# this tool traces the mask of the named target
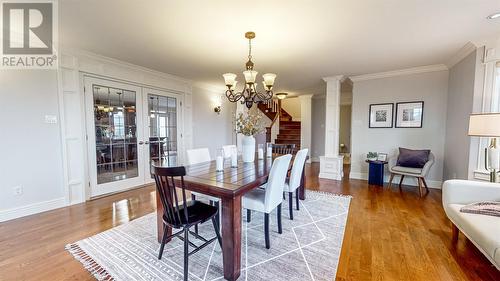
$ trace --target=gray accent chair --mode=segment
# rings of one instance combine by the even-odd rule
[[[425,179],[431,167],[435,163],[435,158],[431,151],[429,155],[429,159],[426,163],[422,168],[414,168],[399,166],[397,166],[397,161],[398,157],[389,160],[389,170],[391,174],[389,181],[389,189],[392,185],[393,180],[396,174],[400,176],[399,188],[401,188],[402,183],[405,176],[414,177],[417,179],[420,197],[424,196],[422,190],[425,186],[426,191],[429,192],[428,187]]]

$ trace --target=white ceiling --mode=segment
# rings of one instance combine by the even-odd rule
[[[153,69],[187,78],[202,83],[223,86],[222,73],[229,72],[237,73],[241,82],[248,44],[243,34],[249,30],[257,32],[253,50],[255,69],[261,73],[272,72],[278,74],[276,90],[283,90],[298,94],[309,93],[321,85],[321,77],[340,74],[355,75],[447,62],[466,43],[500,34],[500,20],[486,20],[485,16],[500,10],[500,0],[317,0],[313,1],[299,0],[250,1],[220,0],[209,1],[167,0],[134,1],[129,0],[60,0],[60,37],[63,45],[86,50]]]

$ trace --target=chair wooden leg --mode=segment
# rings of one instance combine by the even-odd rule
[[[389,181],[388,188],[391,188],[392,187],[392,183],[395,175],[394,173],[391,173]]]
[[[282,215],[281,214],[282,208],[282,204],[279,204],[277,208],[277,216],[278,232],[280,234],[282,234],[282,223],[281,219]]]
[[[452,241],[455,242],[458,240],[459,232],[459,230],[457,226],[452,223]]]
[[[162,240],[159,252],[158,259],[161,260],[166,242],[168,236],[167,225],[164,224],[164,227]]]
[[[299,207],[299,190],[297,187],[296,192],[296,208],[297,210],[301,209]]]
[[[400,190],[402,188],[402,184],[405,176],[403,175],[402,174],[400,180],[399,185]]]
[[[188,281],[188,273],[189,275],[188,266],[189,246],[189,228],[186,227],[184,230],[184,281]]]
[[[264,225],[265,241],[265,245],[267,249],[270,249],[270,245],[269,230],[269,215],[270,214],[266,213],[264,215]]]
[[[212,219],[212,222],[215,230],[218,241],[221,248],[222,250],[222,240],[219,229],[220,229],[219,223],[218,222],[214,216]]]
[[[422,179],[423,184],[425,187],[427,191],[429,191],[428,186],[425,180],[426,179],[422,177],[421,179]]]
[[[289,212],[290,220],[293,220],[293,192],[289,192]]]
[[[422,191],[422,183],[421,178],[418,177],[417,179],[418,183],[419,194],[421,198],[423,196]]]
[[[249,209],[247,209],[247,223],[250,223],[251,221],[251,210]]]

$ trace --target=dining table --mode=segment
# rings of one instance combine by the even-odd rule
[[[237,167],[231,167],[231,161],[224,161],[223,171],[216,171],[216,161],[205,162],[186,166],[186,176],[184,176],[184,185],[186,190],[192,191],[220,198],[221,218],[222,224],[222,243],[223,265],[224,278],[227,280],[237,280],[240,275],[241,261],[242,208],[242,196],[253,189],[257,188],[266,182],[274,159],[281,155],[273,154],[273,156],[262,159],[255,158],[254,162],[244,163],[240,158]],[[162,219],[164,211],[157,192],[156,196],[157,214],[157,237],[159,243],[163,236],[163,223]],[[305,200],[305,189],[304,185],[305,179],[305,163],[302,172],[300,188],[298,189],[299,199]],[[176,185],[180,186],[180,180],[176,180]],[[167,228],[169,235],[172,230]]]

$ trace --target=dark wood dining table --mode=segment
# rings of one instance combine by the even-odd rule
[[[220,198],[221,202],[222,222],[222,245],[224,278],[227,280],[235,280],[240,276],[241,258],[242,206],[242,196],[247,192],[258,187],[266,182],[270,171],[273,159],[280,155],[273,155],[273,158],[264,158],[262,161],[256,158],[254,162],[248,163],[239,162],[237,167],[234,168],[230,166],[230,161],[226,161],[222,172],[216,171],[216,161],[207,162],[186,166],[186,175],[184,179],[185,186],[187,190],[193,191]],[[157,192],[156,200],[157,208],[157,217],[158,241],[160,242],[163,235],[163,225],[162,218],[164,211]],[[299,199],[304,200],[305,196],[304,186],[305,176],[304,168],[303,167],[301,184],[299,188]],[[171,233],[172,229],[166,229]]]

